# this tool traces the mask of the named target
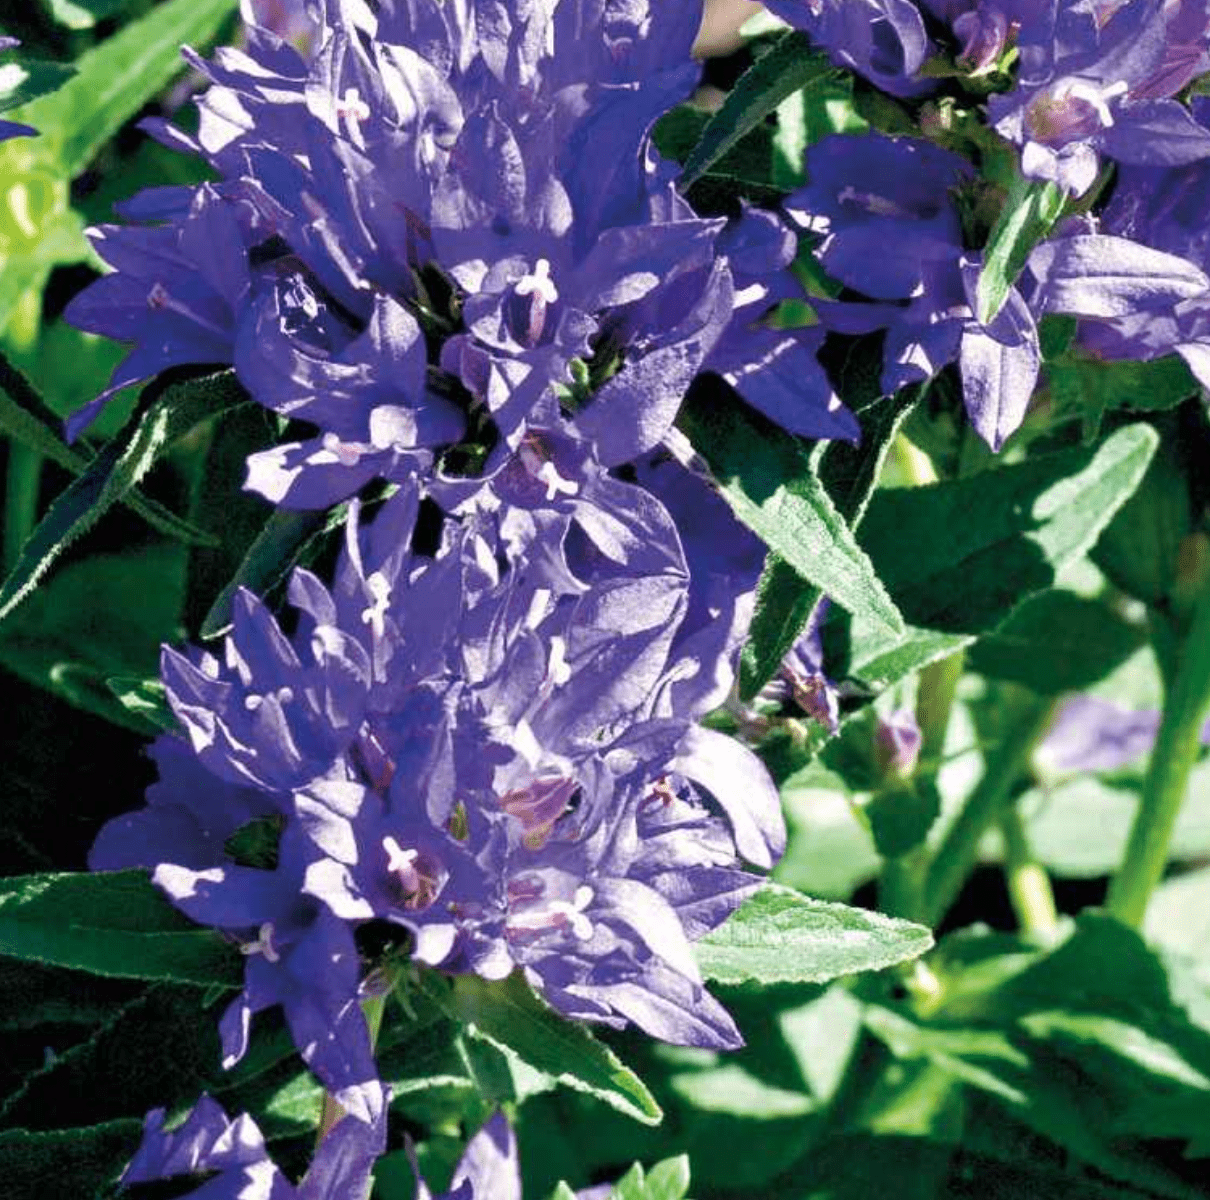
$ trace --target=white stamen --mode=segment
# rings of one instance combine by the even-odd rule
[[[547,304],[552,304],[558,300],[559,294],[550,274],[550,262],[544,258],[539,258],[536,262],[533,272],[522,277],[515,286],[515,293],[520,296],[536,294]]]
[[[252,712],[257,710],[270,695],[275,696],[282,705],[290,703],[294,698],[293,690],[286,685],[273,692],[261,694],[250,694],[245,697],[244,704],[246,710]]]
[[[1124,81],[1118,81],[1112,84],[1102,86],[1090,81],[1074,78],[1060,82],[1053,93],[1056,100],[1062,100],[1071,97],[1083,101],[1093,107],[1102,125],[1107,128],[1114,125],[1114,120],[1106,101],[1127,94],[1130,86]]]
[[[361,613],[361,621],[370,626],[375,638],[384,637],[385,616],[391,597],[390,584],[380,572],[373,572],[366,580],[366,588],[374,602]]]
[[[549,589],[537,588],[531,598],[525,620],[526,627],[535,630],[547,614],[548,605],[552,594]]]

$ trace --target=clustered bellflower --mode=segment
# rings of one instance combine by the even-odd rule
[[[785,847],[777,790],[755,755],[701,722],[730,696],[766,549],[737,523],[673,421],[694,378],[710,371],[793,435],[855,440],[861,432],[818,357],[829,339],[880,333],[885,394],[957,366],[970,425],[995,450],[1020,426],[1043,367],[1039,323],[1048,315],[1077,317],[1079,350],[1106,358],[1181,353],[1202,382],[1210,381],[1210,279],[1204,220],[1210,141],[1205,105],[1176,99],[1208,62],[1206,5],[1187,0],[769,0],[767,7],[846,69],[907,105],[936,102],[939,55],[1008,89],[985,100],[986,134],[1030,178],[1082,197],[1112,165],[1119,175],[1107,204],[1064,220],[1026,256],[995,315],[979,317],[983,247],[970,241],[976,169],[951,143],[882,133],[824,136],[805,152],[806,183],[763,209],[739,203],[726,218],[696,213],[651,141],[656,118],[693,93],[699,5],[684,0],[312,0],[291,13],[270,0],[242,0],[244,46],[188,60],[207,80],[196,134],[149,122],[161,142],[205,161],[214,181],[142,192],[92,238],[111,271],[71,302],[71,321],[131,346],[105,391],[68,423],[75,435],[116,390],[177,366],[229,366],[253,400],[282,419],[283,441],[248,458],[247,487],[277,507],[320,510],[348,501],[344,544],[330,579],[296,568],[287,619],[241,590],[221,651],[164,649],[161,677],[179,728],[150,749],[159,774],[141,810],[108,823],[90,854],[94,869],[145,867],[177,908],[240,945],[245,983],[220,1020],[225,1066],[243,1058],[254,1014],[279,1005],[302,1057],[343,1111],[297,1187],[280,1176],[249,1118],[230,1119],[206,1097],[175,1132],[154,1113],[128,1180],[214,1172],[198,1195],[312,1199],[362,1194],[385,1139],[387,1105],[362,1004],[380,983],[359,952],[358,931],[392,925],[427,968],[497,981],[519,972],[560,1014],[685,1045],[726,1049],[742,1040],[729,1014],[705,989],[691,949],[756,890]],[[842,688],[826,674],[819,629],[824,601],[766,694],[838,730]],[[498,1117],[473,1140],[450,1197],[517,1191],[512,1134]],[[837,287],[812,304],[815,322],[790,328],[803,296],[788,268],[805,246]],[[897,719],[879,743],[884,769],[911,773],[920,734]],[[241,850],[251,829],[268,836],[259,856]]]

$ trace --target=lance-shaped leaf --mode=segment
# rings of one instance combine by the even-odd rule
[[[705,977],[725,983],[821,983],[855,972],[880,969],[918,957],[933,946],[932,932],[922,926],[872,911],[809,898],[790,888],[768,883],[723,924],[694,945],[695,956]]]
[[[583,1025],[562,1018],[534,994],[518,973],[505,981],[489,983],[473,975],[457,976],[447,1002],[452,1015],[498,1049],[571,1088],[596,1096],[627,1116],[646,1124],[659,1124],[663,1113],[644,1083]]]
[[[801,634],[822,598],[820,589],[805,581],[798,571],[773,550],[768,555],[757,588],[755,607],[748,638],[741,655],[739,688],[741,700],[751,700],[778,669],[779,665]],[[901,390],[895,397],[875,398],[857,413],[863,433],[857,446],[841,441],[819,442],[811,454],[812,467],[843,518],[854,528],[861,519],[894,437],[919,397],[915,388]]]
[[[820,87],[836,78],[838,74],[825,55],[811,49],[809,41],[798,31],[787,31],[737,82],[718,111],[706,125],[699,143],[685,164],[681,179],[682,189],[699,179],[742,138],[759,124],[791,95],[805,88]]]
[[[234,373],[229,371],[167,386],[135,423],[132,434],[113,439],[88,467],[58,498],[25,544],[13,571],[0,589],[0,621],[26,597],[65,549],[98,521],[108,508],[128,494],[145,476],[157,459],[176,441],[199,424],[248,401],[247,395],[235,380]],[[186,522],[174,519],[174,534],[186,541],[199,541],[197,531]],[[161,385],[153,384],[144,395],[155,395]]]
[[[62,436],[62,421],[45,403],[21,373],[0,352],[0,429],[75,475],[84,474],[92,460],[65,443]],[[122,502],[145,519],[157,530],[175,537],[186,525],[160,503],[133,491],[122,497]],[[197,541],[208,536],[190,527],[188,540]]]
[[[1160,440],[1151,426],[1141,423],[1119,429],[1097,447],[1063,451],[986,471],[973,477],[910,489],[889,489],[876,493],[863,522],[861,539],[910,625],[905,635],[891,638],[865,618],[853,621],[848,673],[878,688],[973,641],[976,636],[998,626],[1020,600],[1053,586],[1058,570],[1089,550],[1117,511],[1136,490]]]
[[[1000,311],[1033,248],[1049,233],[1063,208],[1064,195],[1053,183],[1028,179],[1018,175],[1014,180],[988,239],[976,288],[976,314],[980,324],[990,324]]]
[[[68,873],[13,877],[0,881],[0,954],[107,976],[183,982],[208,986],[216,983],[237,986],[242,978],[242,960],[237,950],[212,931],[199,928],[178,913],[139,870],[96,874]]]
[[[705,457],[726,499],[740,519],[805,580],[842,607],[889,631],[902,631],[903,621],[869,560],[815,472],[799,442],[737,402],[725,399],[720,390],[688,397],[678,421],[698,451]]]
[[[153,97],[186,67],[179,52],[183,44],[200,45],[213,39],[237,6],[237,0],[168,0],[79,57],[76,75],[58,90],[27,105],[20,111],[20,119],[40,130],[39,152],[57,160],[70,176],[80,173],[108,140]]]
[[[0,1175],[5,1181],[6,1192],[14,1197],[47,1195],[47,1183],[52,1180],[59,1195],[93,1196],[109,1183],[136,1149],[142,1132],[142,1121],[136,1118],[126,1118],[88,1127],[35,1131],[18,1128],[0,1131]]]
[[[56,90],[75,74],[75,70],[71,65],[39,60],[31,60],[23,57],[17,61],[11,61],[0,67],[0,112],[26,104],[41,96]]]

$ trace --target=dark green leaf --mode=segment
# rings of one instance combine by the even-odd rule
[[[517,973],[505,981],[489,983],[469,974],[455,978],[450,998],[451,1014],[497,1048],[571,1088],[594,1095],[621,1112],[645,1124],[658,1124],[662,1112],[643,1082],[581,1024],[565,1020],[536,996]]]
[[[93,1197],[101,1186],[115,1179],[138,1145],[142,1132],[142,1120],[131,1118],[83,1128],[72,1128],[43,1132],[15,1129],[0,1130],[0,1176],[4,1181],[5,1196],[12,1200],[48,1200],[48,1181],[54,1181],[55,1195],[65,1197]]]
[[[237,5],[237,0],[168,0],[85,53],[76,63],[77,73],[67,85],[22,109],[19,117],[41,131],[39,152],[56,159],[70,175],[81,173],[105,142],[186,67],[179,52],[183,45],[201,47],[214,38]]]
[[[116,695],[109,681],[114,676],[149,678],[157,671],[161,643],[179,640],[181,607],[184,599],[186,555],[182,546],[159,542],[120,554],[97,554],[67,566],[31,595],[27,603],[0,626],[0,663],[24,679],[102,717],[145,734],[160,732],[160,721],[171,718],[161,703],[155,705],[155,691],[142,690],[143,698],[156,706],[138,715]],[[149,725],[147,717],[157,710],[158,718]]]
[[[998,218],[990,233],[976,289],[976,310],[978,321],[988,325],[1000,311],[1030,252],[1047,234],[1062,211],[1065,196],[1054,184],[1018,176],[1014,181]]]
[[[924,841],[941,811],[941,798],[934,781],[922,778],[910,780],[896,786],[880,788],[860,809],[868,822],[878,851],[883,857],[892,858],[903,855]]]
[[[163,683],[157,678],[109,677],[104,683],[126,711],[144,731],[152,734],[175,731],[179,726],[167,702]]]
[[[862,615],[882,629],[902,632],[902,620],[870,563],[809,463],[798,442],[733,400],[727,404],[721,395],[690,395],[679,420],[696,448],[704,455],[735,514],[808,582],[852,613]]]
[[[202,623],[200,635],[204,640],[220,636],[230,628],[232,600],[242,586],[262,596],[283,578],[306,544],[318,532],[332,527],[334,517],[326,519],[322,512],[300,512],[277,507],[271,514],[248,550],[237,572],[216,598]]]
[[[826,55],[813,50],[804,35],[790,30],[781,36],[769,51],[762,55],[732,88],[723,104],[704,129],[700,142],[685,164],[681,179],[682,188],[687,188],[706,173],[708,169],[746,134],[760,123],[792,94],[806,88],[821,86],[835,77],[835,71]]]
[[[1183,359],[1173,354],[1146,362],[1125,360],[1107,361],[1068,354],[1046,363],[1045,372],[1057,419],[1072,416],[1080,417],[1087,435],[1096,436],[1105,413],[1119,409],[1133,412],[1158,411],[1173,408],[1199,391],[1198,384]]]
[[[58,498],[24,546],[16,566],[0,590],[0,622],[5,618],[30,592],[67,547],[98,521],[107,509],[139,484],[159,456],[172,444],[199,424],[249,400],[232,373],[228,371],[166,386],[160,395],[158,383],[147,390],[157,397],[128,436],[109,443],[82,474]],[[176,534],[186,540],[196,540],[196,531],[184,521],[177,521]]]
[[[1136,423],[1117,431],[1098,446],[1043,455],[963,479],[908,489],[886,489],[876,493],[862,525],[861,540],[910,625],[904,636],[890,637],[866,619],[854,618],[848,673],[878,688],[929,662],[944,657],[1000,623],[1013,606],[1028,595],[1052,587],[1059,569],[1084,554],[1139,484],[1159,442],[1154,429]]]
[[[920,956],[934,944],[927,928],[867,910],[814,900],[786,887],[768,883],[723,925],[694,944],[695,955],[705,976],[725,983],[752,981],[764,984],[822,982],[859,971],[876,970]]]
[[[237,986],[242,977],[242,961],[237,951],[211,930],[200,929],[176,912],[140,870],[97,874],[48,874],[0,879],[0,954],[109,976],[185,982],[206,985],[221,981]]]
[[[748,639],[740,656],[740,699],[752,700],[769,679],[801,634],[821,600],[820,589],[804,581],[801,575],[774,551],[769,553],[757,590],[755,607]],[[812,455],[812,464],[842,518],[854,529],[861,520],[892,441],[917,400],[913,389],[904,389],[895,398],[875,399],[858,412],[863,433],[857,446],[838,441],[819,443]]]
[[[1147,640],[1144,628],[1125,620],[1105,603],[1059,590],[1048,590],[1026,600],[993,632],[978,640],[967,658],[972,669],[986,676],[1022,683],[1038,693],[1048,695],[1087,688],[1103,678],[1135,652]]]

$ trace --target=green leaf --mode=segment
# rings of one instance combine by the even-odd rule
[[[63,424],[61,419],[42,399],[20,372],[0,352],[0,429],[75,475],[81,475],[93,461],[67,445],[62,436]],[[145,519],[155,528],[171,536],[186,531],[186,540],[196,542],[209,536],[189,527],[158,502],[133,491],[122,497],[122,502]]]
[[[684,1200],[690,1181],[690,1172],[688,1156],[682,1155],[676,1158],[666,1160],[655,1167],[647,1174],[638,1162],[620,1179],[609,1194],[609,1200]]]
[[[1083,555],[1138,486],[1160,440],[1151,426],[1140,423],[1121,428],[1096,447],[1063,451],[988,470],[968,478],[905,489],[883,489],[875,494],[861,528],[861,541],[910,625],[903,635],[894,638],[865,618],[854,617],[848,673],[878,689],[920,666],[949,654],[1001,623],[1006,612],[1030,594],[1052,587],[1059,569]]]
[[[724,496],[739,518],[808,582],[851,612],[892,633],[903,631],[903,622],[874,569],[810,465],[799,443],[733,399],[700,393],[687,398],[679,421],[697,450],[706,458]]]
[[[999,313],[1031,250],[1049,231],[1062,211],[1065,196],[1053,183],[1016,176],[986,245],[983,264],[976,287],[976,313],[980,323],[989,324]]]
[[[112,16],[131,4],[131,0],[49,0],[49,7],[56,21],[73,30],[89,29],[102,19]]]
[[[25,104],[35,99],[56,90],[75,74],[75,68],[67,64],[23,58],[17,61],[12,61],[0,66],[0,113]]]
[[[819,983],[860,971],[877,970],[918,957],[934,944],[927,928],[871,911],[807,898],[792,889],[768,882],[725,923],[694,945],[695,954],[704,976],[725,983]]]
[[[662,1119],[661,1109],[642,1081],[582,1025],[568,1021],[536,997],[520,975],[515,973],[507,981],[490,983],[470,974],[455,978],[449,1000],[452,1015],[498,1049],[574,1089],[592,1095],[643,1124],[654,1125]]]
[[[41,130],[39,152],[57,159],[71,176],[82,172],[103,145],[150,100],[186,68],[179,52],[183,45],[202,46],[213,39],[236,8],[238,0],[167,0],[79,57],[74,78],[52,95],[41,98],[21,110],[20,119]]]
[[[23,548],[17,564],[0,589],[0,622],[26,597],[66,548],[99,520],[106,510],[136,487],[167,448],[198,425],[249,400],[230,370],[166,386],[154,383],[145,393],[156,398],[135,424],[132,434],[109,443],[82,474],[58,497]],[[187,541],[197,541],[197,531],[186,522],[174,519],[176,535]]]
[[[700,142],[685,164],[680,181],[683,189],[702,177],[715,162],[794,93],[803,89],[821,86],[835,77],[836,72],[826,55],[813,50],[805,36],[791,30],[781,36],[734,85],[723,104],[704,129]]]
[[[241,955],[213,931],[198,928],[176,911],[140,870],[94,874],[72,873],[11,877],[0,880],[0,954],[110,976],[209,985],[218,982],[238,986],[243,974]]]
[[[971,650],[967,661],[975,671],[989,677],[1023,683],[1039,694],[1050,695],[1089,688],[1127,659],[1146,642],[1146,630],[1139,625],[1127,621],[1103,601],[1082,598],[1070,592],[1050,589],[1024,601],[998,629],[979,640]]]
[[[1076,415],[1082,420],[1086,436],[1096,436],[1105,413],[1120,409],[1132,412],[1160,411],[1172,408],[1199,392],[1199,386],[1184,360],[1174,354],[1145,362],[1125,360],[1115,361],[1088,358],[1069,353],[1045,364],[1045,372],[1057,420]]]
[[[157,678],[134,678],[126,676],[106,678],[105,682],[107,687],[141,730],[153,734],[175,731],[180,727],[168,704],[163,683]]]
[[[739,688],[741,700],[750,701],[773,675],[816,611],[822,597],[820,589],[808,583],[777,552],[769,552],[758,586],[749,636],[741,654]],[[857,446],[835,440],[818,444],[811,457],[815,473],[834,502],[839,514],[855,529],[863,515],[894,437],[917,401],[916,389],[904,389],[893,398],[876,398],[858,411],[862,434]]]
[[[34,1132],[26,1129],[7,1129],[0,1132],[0,1176],[4,1181],[5,1193],[14,1200],[48,1196],[47,1183],[52,1180],[57,1196],[95,1197],[103,1185],[112,1182],[137,1148],[143,1131],[142,1120],[131,1118],[87,1127]]]
[[[907,781],[897,786],[880,788],[860,809],[869,824],[877,850],[885,859],[903,855],[924,841],[941,811],[941,798],[934,780],[920,778]]]
[[[96,554],[71,564],[34,592],[29,601],[0,626],[0,663],[20,677],[59,696],[78,707],[144,734],[160,733],[163,720],[171,720],[153,683],[150,691],[140,689],[145,700],[153,706],[136,715],[114,692],[109,679],[123,676],[147,679],[157,672],[161,643],[179,641],[181,611],[185,594],[186,555],[182,546],[158,542],[119,554]]]
[[[245,555],[235,575],[224,587],[212,604],[201,625],[200,635],[204,640],[219,637],[229,629],[231,624],[232,602],[241,586],[262,596],[283,579],[304,548],[313,537],[334,527],[338,513],[342,520],[345,507],[341,506],[336,513],[326,516],[321,512],[301,512],[280,508],[274,509]]]

